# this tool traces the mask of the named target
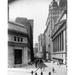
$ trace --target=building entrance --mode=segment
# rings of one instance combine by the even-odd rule
[[[19,49],[15,49],[14,52],[14,63],[17,64],[22,64],[22,50]]]

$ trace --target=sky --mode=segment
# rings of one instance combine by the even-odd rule
[[[34,20],[33,33],[33,42],[34,44],[38,42],[38,36],[42,33],[43,33],[46,27],[45,23],[46,25],[46,23],[49,11],[49,4],[50,4],[52,0],[17,0],[17,1],[12,3],[12,4],[9,5],[9,19],[10,21],[14,21],[16,18],[17,17],[24,17],[28,19],[33,19]]]

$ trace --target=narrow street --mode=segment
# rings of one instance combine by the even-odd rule
[[[65,70],[67,70],[65,65],[57,65],[57,63],[50,62],[46,62],[44,63],[48,66],[44,68],[46,69],[44,69],[42,70],[43,74],[44,75],[49,75],[49,72],[51,72],[51,75],[67,75],[67,71]],[[8,69],[8,75],[32,75],[31,72],[32,71],[36,71],[36,72],[33,73],[33,75],[35,75],[35,73],[38,73],[36,74],[41,75],[40,72],[41,74],[41,69],[38,69],[37,72],[36,70],[37,68],[36,69],[34,63],[32,66],[28,66],[24,68],[16,68]],[[52,70],[54,67],[55,71],[53,72]]]
[[[38,0],[18,0],[20,1],[14,0],[7,0],[9,1],[8,4],[8,75],[67,75],[67,0]]]

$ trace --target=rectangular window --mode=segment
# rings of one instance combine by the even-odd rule
[[[53,40],[53,52],[55,52],[55,40]]]
[[[56,40],[54,40],[54,52],[56,52]]]
[[[62,31],[60,35],[60,50],[63,51],[64,47],[64,42],[63,31]]]
[[[20,39],[18,36],[18,41],[19,43]]]
[[[58,37],[59,37],[59,52],[60,50],[60,33]]]
[[[54,39],[53,42],[53,53],[55,49],[54,44]]]
[[[58,35],[57,37],[57,53],[58,51]]]
[[[21,38],[21,42],[23,42],[23,38]]]
[[[60,52],[61,50],[61,46],[62,48],[61,43],[61,32],[60,35]]]
[[[58,35],[56,39],[56,41],[57,51],[58,53]]]
[[[16,36],[14,36],[14,41],[16,41]]]
[[[56,53],[57,51],[57,36],[56,38]]]
[[[63,32],[63,43],[64,47],[63,45],[64,48],[64,52],[65,50],[65,29]]]
[[[64,49],[64,42],[63,31],[62,32],[62,52]]]
[[[57,48],[59,52],[59,45],[58,47],[59,43],[58,45],[59,41],[59,38],[58,40],[59,36],[57,36]]]
[[[54,41],[54,53],[55,51],[55,39]]]
[[[58,36],[58,52],[59,50],[59,34]]]
[[[55,39],[54,41],[54,53],[56,49],[55,43]]]

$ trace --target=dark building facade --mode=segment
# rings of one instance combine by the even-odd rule
[[[28,20],[27,18],[19,17],[17,19],[16,17],[16,22],[24,25],[25,26],[26,26],[28,32],[30,44],[31,54],[31,61],[35,60],[34,59],[34,54],[33,50],[34,52],[33,47],[33,20],[31,19]]]
[[[43,33],[44,34],[40,34],[38,38],[39,45],[39,49],[38,52],[42,52],[43,57],[44,61],[46,58],[46,43],[45,34]]]
[[[36,57],[36,55],[38,52],[38,43],[35,43],[34,50],[34,57]]]

